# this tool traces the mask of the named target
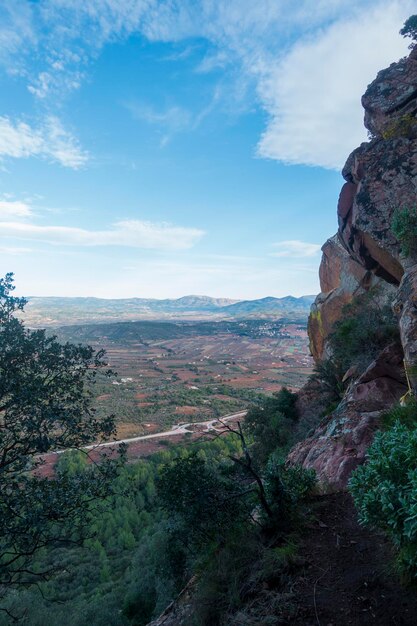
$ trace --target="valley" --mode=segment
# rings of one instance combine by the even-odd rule
[[[244,320],[237,322],[128,322],[66,326],[54,330],[60,340],[89,344],[98,349],[105,349],[109,367],[118,374],[112,380],[100,374],[95,391],[98,414],[115,413],[117,423],[117,435],[120,439],[156,433],[182,422],[199,422],[242,410],[277,391],[284,385],[296,391],[302,386],[312,372],[312,360],[309,354],[306,319],[285,319],[278,320]]]

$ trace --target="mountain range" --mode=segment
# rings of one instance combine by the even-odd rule
[[[118,299],[111,299],[72,297],[29,297],[23,317],[29,326],[55,326],[67,324],[90,323],[109,321],[184,319],[194,320],[203,319],[216,319],[220,320],[256,318],[307,317],[315,296],[310,295],[298,297],[288,296],[280,298],[268,297],[252,300],[237,300],[195,295],[190,295],[175,299],[144,299],[140,298]]]

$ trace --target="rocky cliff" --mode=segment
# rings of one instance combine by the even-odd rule
[[[353,380],[345,397],[335,411],[324,418],[311,437],[298,444],[289,456],[289,460],[316,469],[323,489],[343,489],[351,472],[363,459],[382,411],[393,405],[408,389],[403,367],[405,361],[412,386],[417,390],[417,306],[417,258],[404,254],[392,230],[393,213],[398,209],[417,207],[417,47],[409,56],[381,71],[367,89],[362,99],[365,112],[364,120],[370,139],[351,152],[342,171],[345,182],[341,190],[337,209],[338,219],[338,233],[324,244],[320,272],[321,292],[313,304],[309,322],[310,349],[316,361],[329,357],[328,337],[335,322],[343,317],[343,307],[354,298],[377,286],[381,299],[392,303],[399,322],[402,344],[388,346],[357,380]]]

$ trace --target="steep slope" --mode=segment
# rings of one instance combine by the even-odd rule
[[[350,473],[363,459],[379,423],[381,412],[394,404],[408,389],[403,366],[404,360],[412,387],[417,388],[417,257],[409,251],[406,256],[392,229],[393,216],[396,210],[417,208],[417,49],[413,48],[409,56],[381,71],[367,89],[362,101],[365,111],[365,125],[370,135],[370,141],[363,143],[348,158],[342,172],[345,182],[341,190],[337,209],[339,226],[337,234],[324,244],[320,273],[321,292],[313,304],[309,322],[310,344],[316,362],[329,356],[328,338],[335,322],[343,317],[343,307],[355,297],[377,287],[381,303],[392,303],[399,320],[401,344],[388,346],[358,379],[352,381],[344,398],[335,411],[324,418],[312,436],[298,444],[290,455],[289,460],[316,469],[324,490],[345,488]]]

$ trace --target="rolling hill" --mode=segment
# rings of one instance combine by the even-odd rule
[[[59,326],[71,324],[149,320],[227,320],[252,318],[265,319],[274,319],[282,317],[307,317],[314,296],[304,296],[297,298],[290,296],[280,298],[270,297],[254,300],[239,301],[222,298],[213,298],[206,296],[190,295],[175,299],[143,299],[139,298],[121,299],[114,299],[59,297],[30,297],[23,317],[29,326]]]

